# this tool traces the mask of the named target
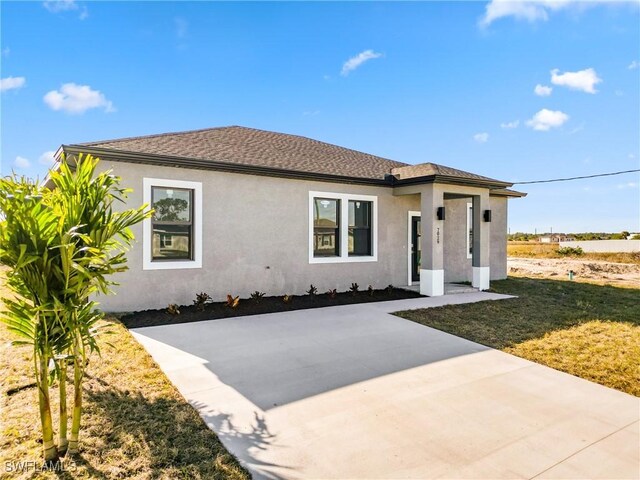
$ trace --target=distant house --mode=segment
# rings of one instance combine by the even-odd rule
[[[104,310],[121,311],[163,307],[169,303],[188,304],[200,290],[210,293],[214,299],[223,299],[227,293],[245,296],[256,290],[273,294],[303,294],[311,283],[321,291],[335,288],[345,291],[353,282],[377,288],[418,284],[421,293],[431,296],[443,295],[445,282],[469,281],[480,290],[488,289],[490,280],[506,278],[507,199],[526,195],[509,189],[513,184],[433,163],[411,165],[298,136],[234,126],[60,146],[56,159],[73,163],[81,152],[102,158],[101,169],[111,169],[132,192],[128,200],[133,207],[148,202],[155,210],[155,216],[134,229],[137,243],[128,256],[129,271],[118,275],[117,295],[101,298]]]
[[[547,235],[541,236],[537,239],[541,243],[556,243],[568,241],[573,241],[576,239],[575,238],[567,235],[561,234],[555,234],[551,235]]]

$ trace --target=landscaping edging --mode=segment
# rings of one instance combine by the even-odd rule
[[[420,293],[397,288],[368,291],[361,291],[354,294],[350,292],[338,292],[332,299],[328,294],[306,295],[299,295],[291,296],[291,302],[285,302],[282,296],[263,297],[258,301],[251,299],[240,299],[238,306],[234,308],[227,306],[225,302],[206,303],[203,311],[194,305],[177,307],[181,314],[169,314],[166,309],[155,309],[140,311],[124,315],[119,319],[128,328],[135,328],[230,318],[242,316],[280,312],[343,305],[407,299],[420,297]]]

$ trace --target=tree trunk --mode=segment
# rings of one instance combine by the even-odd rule
[[[39,405],[43,439],[43,445],[44,459],[46,463],[55,461],[58,457],[58,453],[53,438],[53,429],[49,391],[48,356],[40,356],[36,374],[38,379]]]
[[[71,433],[69,438],[68,449],[68,453],[76,453],[78,450],[78,438],[79,434],[82,409],[82,382],[84,366],[84,358],[81,354],[78,344],[79,341],[76,337],[74,344],[74,402],[73,407]]]
[[[60,456],[65,456],[68,447],[67,430],[68,421],[66,388],[67,378],[67,358],[63,358],[59,360],[59,371],[60,375],[59,382],[59,395],[60,399],[59,406],[59,433],[58,452]]]

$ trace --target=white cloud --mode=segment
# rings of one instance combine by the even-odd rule
[[[39,158],[39,163],[43,164],[44,165],[51,166],[54,162],[55,164],[55,151],[45,151]]]
[[[587,93],[595,94],[598,91],[594,89],[595,85],[602,82],[602,79],[598,77],[596,72],[592,67],[584,70],[573,72],[567,72],[560,74],[558,69],[551,70],[551,82],[556,85],[565,86],[571,89],[583,91]]]
[[[537,84],[534,89],[534,93],[539,96],[550,96],[552,92],[552,87],[546,86],[539,84]]]
[[[362,52],[351,58],[344,63],[341,72],[341,76],[346,76],[352,71],[353,71],[369,60],[378,58],[382,56],[382,54],[369,49]]]
[[[501,128],[506,129],[514,129],[518,127],[520,123],[520,121],[518,120],[514,120],[516,121],[506,122],[500,124]]]
[[[605,3],[610,0],[592,0],[588,1],[580,0],[492,0],[485,6],[485,13],[479,21],[479,26],[485,28],[495,21],[502,18],[512,17],[518,20],[523,20],[533,23],[537,21],[547,21],[551,13],[559,10],[568,9],[582,10],[595,5]]]
[[[626,182],[628,183],[618,184],[617,187],[619,189],[636,188],[638,187],[638,183],[634,182]]]
[[[82,20],[86,19],[88,16],[88,8],[85,6],[81,6],[74,0],[47,0],[43,2],[43,6],[51,13],[57,13],[69,11],[80,11],[79,15],[79,19]]]
[[[86,85],[78,85],[74,83],[65,83],[59,90],[53,90],[47,93],[43,98],[44,102],[53,110],[62,110],[68,113],[75,114],[79,114],[83,113],[87,110],[95,108],[103,108],[107,112],[111,112],[115,111],[112,102],[108,100],[100,91],[92,90],[90,86]]]
[[[560,111],[554,111],[546,109],[542,109],[534,115],[531,119],[527,121],[527,125],[538,131],[547,131],[552,128],[556,128],[561,126],[569,119],[568,115]]]
[[[53,13],[63,12],[61,11],[75,10],[79,8],[75,1],[76,0],[48,0],[43,2],[43,6],[49,11]]]
[[[474,135],[473,134],[473,138],[476,142],[481,143],[485,143],[488,141],[489,135],[488,133],[484,132],[480,133],[478,133]]]
[[[25,85],[26,81],[25,77],[7,77],[0,80],[0,91],[2,92],[14,89],[20,89]]]
[[[4,47],[1,52],[2,56],[7,57],[10,55],[10,48],[8,47]]]
[[[627,68],[630,70],[638,69],[640,66],[640,62],[639,62],[635,60],[631,62]]]
[[[14,165],[16,168],[25,169],[30,167],[31,166],[31,162],[26,158],[19,156],[17,156],[14,161]]]

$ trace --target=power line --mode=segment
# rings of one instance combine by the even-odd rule
[[[519,185],[527,184],[546,183],[568,181],[575,180],[592,178],[618,175],[637,172],[640,172],[640,169],[636,169],[630,170],[608,173],[598,174],[593,175],[564,178],[544,180],[529,181],[519,182],[513,182],[514,185],[518,184]]]

